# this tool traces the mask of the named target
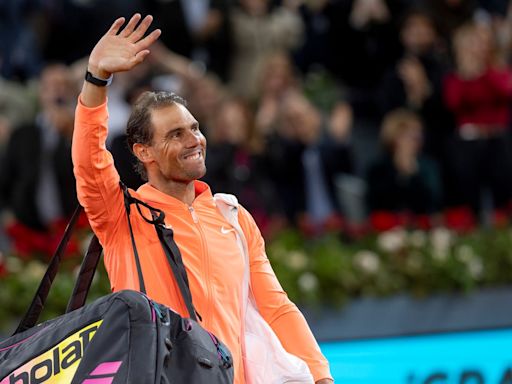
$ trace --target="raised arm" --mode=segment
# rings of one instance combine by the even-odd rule
[[[158,38],[161,32],[157,29],[144,38],[144,36],[152,22],[152,16],[148,15],[140,22],[141,18],[141,14],[135,14],[121,31],[121,27],[126,20],[122,17],[117,19],[112,25],[105,35],[100,39],[92,51],[88,63],[88,70],[94,77],[102,79],[107,79],[113,74],[117,72],[127,71],[133,68],[138,64],[142,62],[149,53],[149,48]],[[82,89],[81,100],[86,107],[92,108],[103,104],[106,100],[107,92],[107,88],[97,86],[85,81]]]
[[[85,80],[75,115],[75,128],[73,133],[72,156],[75,176],[77,184],[77,194],[80,202],[85,209],[91,226],[104,246],[108,243],[124,215],[124,205],[122,193],[119,187],[119,175],[115,168],[112,156],[107,150],[105,144],[108,133],[108,113],[106,104],[108,87],[95,85]],[[93,77],[105,80],[115,73],[130,70],[145,59],[149,52],[148,48],[158,37],[161,31],[157,30],[144,37],[152,21],[152,16],[147,16],[141,22],[141,15],[135,14],[123,29],[124,18],[117,19],[106,34],[99,40],[89,57],[87,67]]]

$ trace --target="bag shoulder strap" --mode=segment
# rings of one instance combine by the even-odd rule
[[[125,185],[121,183],[122,188],[125,200],[125,207],[128,221],[131,240],[140,284],[140,288],[143,293],[146,293],[141,265],[139,255],[136,246],[135,239],[130,219],[131,204],[134,204],[142,218],[148,223],[154,225],[157,234],[172,272],[177,283],[182,297],[189,313],[189,317],[196,322],[198,316],[201,320],[201,317],[194,307],[186,270],[182,260],[181,253],[174,239],[173,231],[165,226],[165,213],[161,210],[150,205],[130,195],[129,191]],[[148,218],[142,213],[141,206],[147,208],[151,213],[152,217]]]
[[[82,262],[80,270],[71,296],[66,309],[66,313],[68,313],[84,306],[100,259],[103,249],[96,235],[93,235],[91,239],[85,256]]]
[[[82,207],[78,204],[68,224],[57,248],[49,263],[46,271],[43,277],[31,303],[26,313],[19,324],[13,335],[14,335],[29,329],[35,326],[42,312],[53,282],[58,272],[61,260],[74,228],[82,211]]]

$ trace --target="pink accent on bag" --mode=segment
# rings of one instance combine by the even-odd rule
[[[119,369],[122,363],[122,361],[116,361],[112,362],[105,362],[98,365],[90,375],[92,376],[107,375],[115,375]]]
[[[88,379],[85,380],[81,383],[84,384],[110,384],[112,383],[114,378],[112,377],[108,377],[106,378]]]

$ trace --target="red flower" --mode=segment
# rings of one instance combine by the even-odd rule
[[[399,226],[402,226],[406,220],[404,215],[401,215],[393,212],[387,211],[374,211],[370,216],[370,222],[373,229],[379,232],[383,232]]]
[[[493,211],[492,222],[492,223],[494,227],[499,228],[504,228],[508,225],[509,219],[506,211],[497,209]]]
[[[67,223],[65,219],[60,219],[51,224],[46,232],[37,231],[26,226],[18,222],[13,222],[6,227],[6,231],[12,242],[14,251],[23,259],[28,259],[35,254],[41,254],[47,257],[51,257],[57,248],[60,241],[64,233]],[[75,236],[72,236],[65,250],[64,256],[69,257],[77,254],[79,250],[78,242]]]
[[[428,215],[416,215],[414,218],[414,223],[415,228],[423,230],[428,230],[432,228],[432,221],[430,216]]]
[[[475,217],[473,213],[469,207],[456,207],[448,209],[444,212],[444,217],[445,225],[449,228],[459,232],[469,232],[476,228],[476,221]]]

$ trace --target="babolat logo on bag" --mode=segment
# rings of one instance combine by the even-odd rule
[[[100,320],[84,327],[74,333],[53,347],[29,361],[9,374],[0,381],[0,384],[47,384],[70,383],[84,354],[85,349],[95,335],[103,320]]]

